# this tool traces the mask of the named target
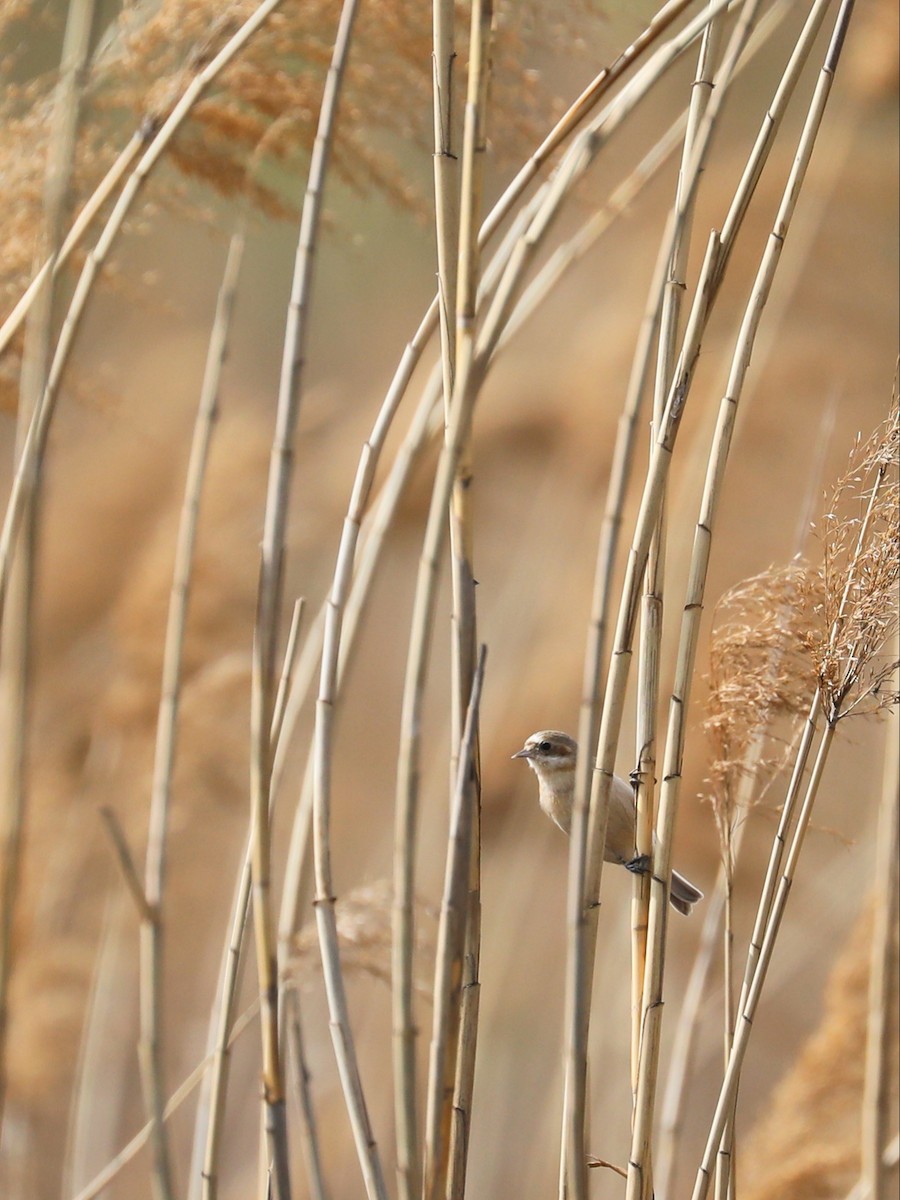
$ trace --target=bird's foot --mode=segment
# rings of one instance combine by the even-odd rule
[[[644,874],[649,870],[651,863],[650,855],[644,854],[636,856],[624,864],[625,868],[635,874]]]

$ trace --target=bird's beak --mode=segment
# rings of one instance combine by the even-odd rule
[[[526,746],[511,756],[512,759],[516,759],[520,758],[529,759],[533,757],[533,753],[532,749]]]

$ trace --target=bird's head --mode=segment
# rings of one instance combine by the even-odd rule
[[[577,745],[574,739],[564,732],[553,730],[544,730],[532,734],[526,741],[522,749],[510,757],[525,759],[533,770],[540,775],[551,776],[574,771],[577,753]]]

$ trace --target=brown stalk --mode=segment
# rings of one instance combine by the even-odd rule
[[[484,675],[486,648],[482,646],[473,678],[472,690],[457,762],[457,774],[451,806],[444,888],[439,924],[435,972],[433,1029],[430,1056],[425,1131],[424,1200],[444,1200],[450,1165],[453,1107],[463,1000],[466,941],[466,927],[468,923],[472,840],[476,834],[479,785],[475,760],[480,699]]]
[[[478,0],[472,5],[460,193],[454,386],[466,392],[480,376],[475,357],[481,262],[478,233],[482,202],[486,154],[493,23],[493,0]],[[458,1049],[455,1068],[446,1193],[449,1200],[462,1200],[465,1191],[480,1001],[481,897],[480,755],[477,723],[470,752],[473,783],[465,802],[471,805],[467,904]],[[466,433],[456,472],[450,508],[451,592],[452,596],[451,707],[451,770],[457,768],[457,746],[462,738],[476,670],[476,587],[473,564],[473,519],[471,507],[472,463],[471,428]]]

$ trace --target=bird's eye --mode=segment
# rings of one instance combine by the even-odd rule
[[[540,752],[546,754],[550,752],[552,748],[551,742],[545,740],[540,743],[538,748]]]

